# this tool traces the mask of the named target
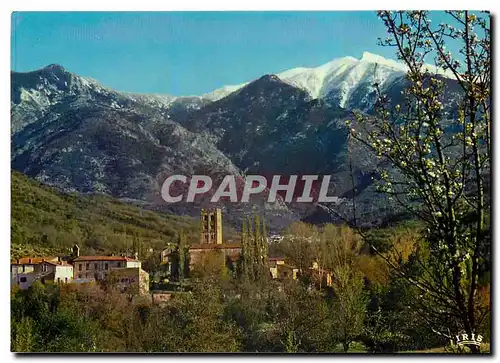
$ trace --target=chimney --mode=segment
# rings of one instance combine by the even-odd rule
[[[32,263],[32,259],[30,257],[28,262],[29,262],[30,265]]]
[[[58,262],[61,262],[61,258],[62,257],[58,256]]]
[[[79,257],[79,246],[75,244],[73,247],[73,257],[75,258]]]

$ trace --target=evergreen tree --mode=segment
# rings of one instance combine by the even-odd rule
[[[262,232],[263,250],[263,254],[264,258],[263,263],[265,271],[265,276],[268,276],[269,272],[268,260],[269,254],[269,249],[268,242],[267,238],[268,238],[267,230],[265,222],[265,219],[262,219]]]
[[[240,277],[254,281],[260,281],[266,278],[268,274],[268,268],[267,264],[268,252],[267,241],[265,229],[265,226],[258,215],[253,218],[242,222],[241,244],[242,248],[240,259]]]
[[[249,254],[248,245],[247,225],[245,221],[245,220],[242,221],[241,234],[241,244],[242,248],[239,266],[240,264],[240,277],[243,279],[247,279],[249,276],[249,259],[248,252]]]
[[[264,238],[261,221],[259,216],[255,216],[255,234],[256,256],[256,280],[262,281],[267,275],[266,267],[267,263],[267,257],[265,244],[267,243]]]
[[[254,224],[255,230],[254,241],[255,247],[254,251],[255,255],[255,274],[256,280],[260,280],[262,272],[261,265],[262,267],[262,248],[261,237],[260,224],[260,220],[258,215],[257,214],[254,218]]]
[[[255,255],[255,248],[254,237],[253,224],[250,218],[249,217],[247,226],[248,230],[247,238],[248,256],[248,275],[253,281],[255,278],[255,262],[256,264]]]
[[[178,271],[178,275],[179,281],[183,280],[186,276],[188,271],[186,255],[187,251],[186,241],[186,237],[184,232],[183,230],[179,233],[178,248],[178,267],[177,265]]]

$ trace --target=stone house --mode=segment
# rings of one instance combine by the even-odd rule
[[[94,281],[106,279],[111,270],[118,268],[141,268],[141,261],[136,259],[122,256],[77,256],[73,261],[73,279],[75,280]]]
[[[16,285],[23,289],[27,289],[37,280],[43,283],[49,282],[58,283],[68,283],[72,281],[73,277],[73,266],[57,257],[41,257],[37,258],[33,257],[25,257],[11,262],[11,282],[12,286]]]
[[[297,278],[298,269],[286,263],[285,259],[280,257],[272,257],[268,259],[269,269],[272,278],[282,281],[287,280],[296,280]]]

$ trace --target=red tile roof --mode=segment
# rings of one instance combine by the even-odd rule
[[[77,262],[84,261],[139,261],[128,257],[120,256],[80,256],[73,260]]]
[[[45,261],[48,262],[54,262],[58,260],[58,257],[54,257],[53,256],[49,257],[23,257],[19,259],[11,261],[11,264],[26,265],[33,264],[38,264]]]

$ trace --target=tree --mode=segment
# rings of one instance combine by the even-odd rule
[[[250,261],[248,239],[248,233],[247,226],[245,220],[242,221],[240,240],[241,240],[241,253],[239,261],[239,275],[242,280],[248,280],[250,275],[250,265],[251,267]]]
[[[309,269],[312,265],[312,263],[315,259],[314,249],[314,245],[319,242],[319,236],[317,228],[315,226],[300,222],[294,223],[288,228],[284,239],[282,243],[280,243],[280,250],[286,257],[290,259],[291,263],[298,268],[300,276],[304,277],[308,276]]]
[[[262,282],[266,280],[268,276],[268,251],[267,238],[265,234],[265,225],[261,221],[259,216],[255,216],[253,220],[249,219],[247,223],[242,222],[241,242],[242,248],[239,264],[240,266],[240,276],[244,279],[248,279],[251,281],[257,281]]]
[[[187,244],[185,232],[182,229],[179,233],[177,246],[174,255],[173,253],[172,269],[174,277],[179,281],[181,281],[189,275],[189,262],[188,258],[189,254],[189,248]]]
[[[261,237],[262,249],[262,279],[266,280],[269,276],[269,263],[268,259],[269,257],[269,251],[268,236],[267,229],[265,221],[265,219],[262,219],[262,233]]]
[[[178,247],[179,249],[179,275],[180,279],[182,279],[188,276],[189,272],[188,249],[185,232],[182,229],[179,234],[179,243]]]
[[[451,338],[448,328],[473,334],[489,312],[478,303],[477,294],[481,278],[489,269],[490,250],[488,218],[490,204],[487,194],[491,168],[490,122],[491,118],[490,61],[490,21],[488,13],[473,14],[467,11],[448,11],[449,23],[433,24],[427,11],[382,11],[378,13],[388,32],[388,38],[380,41],[381,45],[395,47],[398,58],[407,66],[407,86],[402,104],[395,104],[374,84],[378,96],[375,119],[358,113],[351,127],[351,137],[361,143],[381,159],[380,190],[425,224],[425,243],[430,253],[420,262],[425,272],[415,279],[407,279],[422,292],[415,305],[423,318],[436,333]],[[450,88],[455,86],[460,90],[455,93],[455,109],[444,104],[444,95],[453,94]],[[439,75],[423,63],[433,57],[436,65],[442,69]],[[452,54],[449,50],[457,47],[459,53]],[[471,351],[478,352],[477,347],[471,346]],[[442,76],[443,71],[450,79]]]
[[[208,281],[216,282],[217,281],[221,282],[226,281],[229,277],[229,270],[225,264],[225,256],[223,252],[219,250],[211,250],[213,251],[208,251],[201,254],[194,265],[192,275],[193,277],[202,279]]]
[[[30,317],[22,317],[18,323],[12,318],[11,325],[12,332],[11,347],[12,352],[30,352],[35,351],[35,347],[37,339],[35,332],[33,321]]]
[[[284,292],[278,295],[278,302],[276,305],[275,311],[271,311],[274,329],[271,339],[280,350],[289,353],[321,351],[327,351],[333,348],[331,337],[331,331],[332,323],[327,304],[322,294],[315,290],[310,290],[302,284],[298,284],[294,282],[290,282],[283,286]]]
[[[158,253],[151,253],[146,258],[142,260],[142,269],[149,273],[151,281],[151,282],[156,281],[156,280],[160,274],[162,279],[163,277],[162,270],[162,266],[160,254]]]
[[[254,248],[255,256],[255,279],[262,282],[267,278],[269,274],[268,259],[268,252],[267,237],[265,234],[265,225],[263,219],[261,225],[261,220],[259,216],[255,216],[255,234],[254,238],[255,250]]]
[[[165,309],[157,314],[149,323],[155,331],[159,330],[161,334],[155,345],[146,349],[150,351],[185,352],[234,352],[239,350],[241,344],[240,339],[240,332],[233,322],[224,320],[224,307],[223,292],[217,284],[209,281],[205,281],[194,284],[192,293],[181,293],[171,300]],[[146,342],[147,345],[154,343]]]
[[[255,247],[254,248],[255,258],[254,256],[255,264],[254,268],[255,279],[258,280],[261,278],[263,263],[263,245],[261,235],[260,223],[260,219],[258,215],[255,215],[253,223],[255,232],[254,235],[254,240],[253,242]]]
[[[347,352],[351,343],[362,333],[366,306],[366,299],[364,291],[364,284],[363,275],[359,270],[358,261],[358,257],[361,247],[361,239],[353,230],[345,226],[338,227],[330,225],[323,228],[323,238],[329,241],[329,253],[327,265],[333,274],[333,283],[332,287],[334,294],[333,309],[332,313],[333,317],[334,333],[335,338],[342,343],[344,352]]]
[[[12,350],[24,352],[30,351],[49,352],[57,351],[62,352],[89,352],[98,350],[99,332],[94,323],[81,313],[79,306],[68,301],[62,303],[59,286],[45,286],[37,281],[28,290],[16,292],[12,298],[12,312],[11,316],[12,330]]]
[[[248,218],[247,227],[247,238],[248,256],[249,270],[250,278],[253,280],[255,277],[255,266],[256,262],[255,243],[254,226],[252,221],[251,218]]]
[[[342,342],[344,352],[347,352],[351,343],[363,333],[366,304],[365,295],[363,289],[363,276],[358,272],[344,267],[335,269],[335,278],[333,282],[333,289],[335,293],[335,300],[333,303],[333,314],[334,335],[338,341]]]
[[[133,247],[132,247],[134,255],[136,252],[139,259],[140,258],[144,257],[143,254],[143,242],[139,231],[137,232],[135,232],[133,236]]]
[[[263,245],[264,254],[267,256],[269,255],[268,235],[266,225],[265,220],[266,219],[262,219],[262,237],[264,242]]]

